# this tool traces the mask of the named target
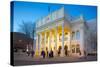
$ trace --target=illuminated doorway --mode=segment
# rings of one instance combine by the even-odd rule
[[[72,55],[76,56],[80,56],[81,55],[80,46],[79,44],[72,44],[71,47],[71,51]]]

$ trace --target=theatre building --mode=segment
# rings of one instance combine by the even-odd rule
[[[72,56],[76,56],[80,57],[85,55],[87,52],[91,51],[91,45],[89,44],[87,38],[88,40],[87,36],[89,35],[88,28],[86,24],[86,22],[81,14],[80,16],[79,16],[74,19],[72,18],[70,21],[69,16],[66,12],[64,7],[61,8],[53,12],[48,14],[48,15],[41,19],[36,22],[36,35],[35,39],[36,37],[35,53],[36,56],[40,56],[42,50],[46,51],[47,49],[49,53],[51,49],[52,51],[53,49],[54,55],[54,56],[58,56],[58,52],[60,49],[61,54],[60,52],[60,57],[66,56],[65,55],[65,48],[67,51],[68,55]]]

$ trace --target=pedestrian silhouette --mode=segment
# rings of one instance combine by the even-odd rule
[[[32,50],[31,53],[31,57],[33,57],[35,53],[34,54],[34,50]]]
[[[49,54],[49,58],[53,58],[54,57],[52,48]]]
[[[44,59],[45,57],[45,52],[46,51],[42,50],[41,55]]]

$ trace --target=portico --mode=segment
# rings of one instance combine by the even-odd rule
[[[61,56],[65,55],[64,54],[64,46],[67,45],[68,46],[68,50],[70,50],[70,39],[71,41],[70,37],[71,33],[70,29],[69,29],[63,25],[65,24],[63,23],[59,25],[57,26],[58,25],[54,25],[56,26],[51,28],[45,29],[42,31],[37,33],[37,41],[36,39],[37,43],[36,41],[37,45],[37,49],[39,49],[36,51],[39,51],[39,55],[42,50],[44,50],[46,51],[46,47],[47,48],[49,52],[51,49],[56,52],[55,56],[56,54],[57,56],[57,52],[59,48],[61,45],[62,50],[61,48]]]
[[[64,12],[64,7],[62,8],[57,11],[55,12],[57,13],[54,12],[49,15],[45,17],[41,20],[37,21],[36,28],[36,45],[35,54],[36,56],[40,56],[42,50],[50,52],[50,50],[53,50],[54,54],[54,56],[58,56],[58,52],[60,51],[60,57],[61,57],[65,56],[65,52],[69,53],[68,54],[68,55],[83,56],[84,54],[84,36],[83,38],[84,34],[83,35],[84,31],[84,28],[81,29],[82,26],[84,26],[83,18],[81,17],[80,17],[74,21],[73,22],[74,22],[76,23],[72,23],[72,21],[71,22],[67,20],[65,15]],[[80,25],[76,26],[77,22]],[[53,16],[54,15],[57,17],[53,18]],[[78,34],[78,39],[77,37]]]

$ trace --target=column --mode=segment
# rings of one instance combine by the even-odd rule
[[[50,53],[51,48],[50,44],[51,46],[51,30],[49,33],[49,45],[48,46],[49,48],[48,49]]]
[[[56,26],[55,33],[55,50],[54,53],[55,51],[55,56],[57,56],[57,28]]]
[[[38,45],[38,49],[39,57],[41,55],[41,51],[42,43],[42,35],[43,34],[39,33],[39,40]]]
[[[64,23],[62,23],[62,45],[61,56],[62,58],[64,55]]]
[[[72,37],[73,34],[72,33],[73,31],[71,29],[70,34],[70,55],[72,55],[72,46],[71,48],[73,40]]]
[[[71,53],[71,32],[68,32],[69,38],[68,50],[69,54],[68,52],[69,56]]]
[[[49,32],[48,35],[48,43],[47,48],[48,46],[48,52],[49,50]]]
[[[44,34],[45,39],[44,40],[44,49],[46,49],[46,31]]]
[[[84,53],[85,48],[84,47],[84,29],[81,29],[80,32],[80,46],[81,56],[85,56]]]
[[[36,40],[36,46],[35,51],[35,55],[38,56],[38,35],[37,33]]]
[[[41,33],[39,33],[39,37],[38,42],[39,40],[38,45],[38,50],[40,56],[41,51],[40,53],[41,43]]]

